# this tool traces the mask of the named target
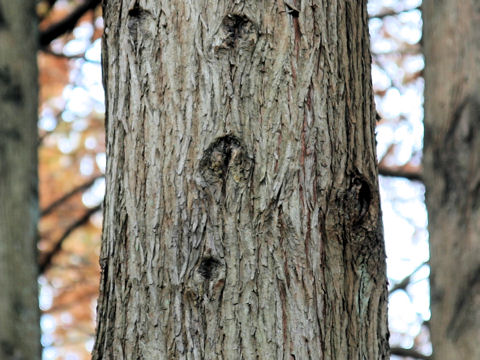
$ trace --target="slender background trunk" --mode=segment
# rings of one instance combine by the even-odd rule
[[[457,1],[453,0],[438,1],[428,0],[423,3],[424,19],[424,35],[426,64],[425,73],[426,86],[425,97],[425,178],[429,223],[431,260],[431,331],[435,360],[449,359],[480,359],[480,348],[478,344],[480,335],[480,136],[480,0]]]
[[[36,60],[37,40],[35,0],[21,1],[0,0],[0,359],[30,360],[39,359],[41,355],[37,285],[36,228],[38,214],[37,181],[37,72]]]
[[[103,271],[98,311],[98,330],[93,359],[388,359],[387,301],[384,249],[380,215],[374,135],[375,117],[371,85],[366,1],[144,1],[112,0],[105,2],[104,73],[107,92],[107,183],[101,263]]]

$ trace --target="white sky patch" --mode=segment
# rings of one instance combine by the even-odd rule
[[[90,97],[88,92],[83,88],[77,86],[70,90],[68,94],[67,99],[66,110],[76,114],[77,117],[85,117],[89,115],[91,111],[92,106],[89,100]]]
[[[100,153],[96,155],[96,161],[97,165],[102,173],[105,173],[106,167],[106,154],[104,153]]]
[[[429,291],[430,291],[428,278],[428,274],[420,276],[417,273],[413,278],[412,283],[408,286],[408,290],[411,295],[411,301],[416,311],[422,318],[422,320],[429,320],[431,315],[430,311],[429,296]],[[425,266],[427,269],[429,267]]]
[[[94,338],[90,338],[85,344],[85,347],[88,352],[92,352],[94,345],[95,341]]]
[[[83,156],[81,160],[80,161],[80,173],[85,176],[89,176],[93,174],[94,170],[95,163],[91,156],[90,156],[86,155],[88,156]]]
[[[374,62],[372,65],[372,74],[373,86],[376,91],[384,91],[386,90],[392,85],[390,77],[377,65]]]
[[[89,40],[77,39],[73,39],[66,43],[62,50],[63,50],[63,53],[67,56],[71,56],[82,55],[86,50],[89,44]]]
[[[90,188],[84,193],[82,197],[82,201],[86,207],[92,208],[100,204],[103,200],[105,193],[105,182],[104,178],[100,178],[95,181],[91,188]]]
[[[380,104],[381,111],[384,116],[388,118],[394,118],[399,116],[402,110],[402,106],[401,95],[397,88],[391,88],[387,90],[382,102]]]
[[[87,129],[88,127],[88,121],[85,120],[87,119],[78,119],[72,123],[72,130],[76,131],[77,132],[81,132]]]
[[[57,142],[59,150],[63,153],[65,154],[69,154],[78,148],[80,141],[80,134],[76,132],[70,132],[68,136],[62,136],[58,138],[58,142]]]
[[[65,111],[62,112],[61,116],[62,120],[68,123],[72,122],[76,119],[76,115],[73,112],[65,110]]]
[[[53,301],[53,290],[48,283],[44,276],[40,276],[38,281],[39,285],[39,306],[42,311],[44,311],[50,309],[52,305]]]
[[[94,42],[85,53],[85,59],[89,61],[98,62],[98,64],[101,60],[101,39],[98,39],[94,41]]]
[[[96,148],[98,143],[95,137],[91,136],[88,136],[85,140],[84,144],[86,149],[91,150],[95,149]]]
[[[80,360],[80,359],[79,355],[78,355],[74,353],[67,353],[65,356],[65,360]]]
[[[419,54],[415,54],[415,55],[406,56],[404,60],[403,61],[403,66],[407,72],[414,73],[424,69],[425,65],[424,59],[423,55]],[[419,95],[417,92],[417,96]]]
[[[54,331],[56,326],[56,322],[54,317],[52,315],[48,314],[45,314],[41,316],[40,324],[41,328],[44,333],[50,333]]]
[[[417,25],[422,23],[422,18],[420,10],[414,10],[406,12],[400,13],[398,17],[399,21],[404,24],[399,30],[399,34],[402,40],[410,44],[415,44],[419,42],[422,36],[421,25],[420,27]]]
[[[68,312],[64,311],[65,312],[62,312],[60,316],[60,321],[63,323],[61,324],[70,325],[72,324],[74,319],[73,318],[72,314]]]
[[[57,355],[57,351],[54,348],[50,347],[45,347],[45,346],[42,341],[42,344],[44,347],[42,353],[42,360],[52,360],[56,359]],[[43,340],[43,335],[42,338]]]
[[[57,124],[57,121],[55,117],[51,112],[52,111],[44,111],[40,117],[38,125],[40,129],[42,129],[46,131],[52,131],[56,128]]]
[[[419,330],[418,318],[416,312],[416,310],[414,306],[411,302],[409,297],[407,293],[403,291],[398,291],[390,295],[389,300],[389,306],[393,308],[401,309],[401,311],[395,312],[390,312],[389,317],[389,325],[399,332],[406,333],[413,333],[414,336]]]
[[[90,39],[94,33],[94,29],[91,23],[89,22],[82,22],[80,25],[76,26],[74,30],[73,29],[73,34],[76,38],[81,39]]]

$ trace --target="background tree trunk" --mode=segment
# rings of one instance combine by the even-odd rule
[[[425,54],[426,61],[425,76],[426,83],[425,100],[425,171],[426,197],[429,215],[431,283],[431,325],[432,341],[436,360],[449,359],[480,359],[480,348],[478,344],[480,335],[480,141],[480,0],[457,1],[453,0],[438,1],[428,0],[423,3]]]
[[[374,122],[366,1],[170,1],[142,1],[112,0],[105,2],[104,73],[107,92],[107,183],[101,263],[103,271],[98,311],[98,330],[93,359],[388,359],[387,304],[385,262],[375,157]]]
[[[0,0],[0,359],[20,359],[24,360],[39,359],[41,355],[37,285],[36,228],[38,213],[37,184],[37,74],[36,60],[37,38],[35,0],[21,1]]]

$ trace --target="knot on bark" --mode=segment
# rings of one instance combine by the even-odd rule
[[[136,3],[132,9],[128,13],[127,27],[129,32],[130,38],[134,45],[138,45],[138,40],[137,38],[140,33],[143,37],[149,34],[147,20],[149,19],[153,19],[153,15],[149,11],[142,8]]]
[[[239,48],[250,47],[254,45],[257,39],[257,32],[256,27],[252,21],[244,14],[240,14],[232,13],[225,16],[222,21],[221,26],[222,33],[214,48],[216,52],[223,50],[231,50],[235,48]]]
[[[203,177],[208,184],[212,184],[220,182],[225,182],[228,176],[233,179],[236,183],[240,183],[245,182],[250,176],[253,166],[253,162],[247,154],[245,148],[240,139],[233,135],[229,134],[218,138],[212,142],[210,146],[206,149],[200,162],[200,171]]]
[[[363,223],[369,211],[370,205],[372,201],[372,194],[371,187],[367,179],[362,175],[357,172],[352,177],[344,199],[345,203],[344,207],[347,212],[346,215],[352,225],[357,226]]]
[[[219,260],[214,257],[210,256],[203,258],[198,268],[198,271],[201,276],[206,280],[210,280],[216,274],[216,270],[220,265],[221,264]]]

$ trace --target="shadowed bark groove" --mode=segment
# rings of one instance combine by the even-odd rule
[[[104,78],[107,90],[107,188],[101,261],[103,273],[98,311],[99,325],[93,359],[388,359],[387,298],[384,249],[379,202],[374,134],[375,117],[370,76],[370,55],[365,1],[239,1],[142,1],[111,0],[105,3]]]

